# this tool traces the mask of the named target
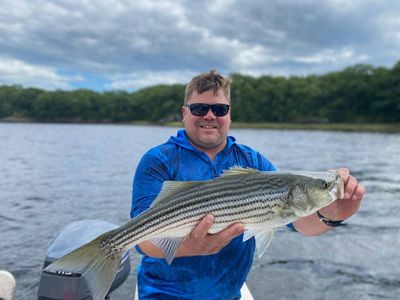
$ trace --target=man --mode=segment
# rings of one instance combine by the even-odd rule
[[[159,192],[165,180],[206,180],[214,178],[232,166],[250,167],[263,171],[275,171],[275,167],[266,157],[246,146],[237,144],[234,138],[228,135],[231,119],[230,94],[230,82],[212,69],[210,72],[194,77],[186,88],[184,104],[182,111],[184,130],[179,130],[176,137],[171,137],[167,142],[148,151],[139,164],[134,178],[131,215],[132,218],[148,208]],[[170,267],[163,259],[164,253],[149,241],[141,242],[136,249],[143,255],[142,262],[138,270],[138,290],[140,299],[240,299],[240,289],[244,283],[252,263],[255,244],[254,238],[242,243],[243,224],[235,224],[216,234],[207,234],[213,223],[213,215],[207,215],[194,229],[178,248],[176,257]],[[335,202],[319,211],[319,215],[315,214],[299,220],[289,226],[305,235],[317,235],[330,230],[336,221],[348,218],[357,211],[365,192],[364,186],[358,184],[355,178],[349,175],[349,171],[343,168],[338,170],[345,181],[345,199],[341,203]]]

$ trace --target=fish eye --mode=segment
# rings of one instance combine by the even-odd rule
[[[325,180],[321,179],[319,180],[321,188],[325,189],[329,187],[329,183]]]

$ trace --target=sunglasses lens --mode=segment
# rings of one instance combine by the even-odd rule
[[[191,112],[194,116],[204,116],[208,113],[209,107],[207,104],[191,104],[189,107],[189,108]]]
[[[228,113],[229,109],[229,105],[223,104],[216,104],[212,106],[212,112],[213,112],[215,116],[219,117],[224,116]]]

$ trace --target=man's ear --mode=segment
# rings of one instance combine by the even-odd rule
[[[187,113],[187,111],[183,105],[182,108],[182,120],[183,122]]]

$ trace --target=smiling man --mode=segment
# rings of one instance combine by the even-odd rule
[[[161,189],[163,182],[168,180],[193,181],[212,179],[233,166],[248,167],[264,171],[275,171],[275,167],[267,158],[249,147],[236,143],[236,139],[228,135],[231,119],[230,82],[214,70],[207,73],[198,75],[187,85],[182,113],[184,129],[179,130],[177,136],[172,137],[165,143],[149,150],[143,157],[136,170],[133,187],[131,217],[135,217],[149,207]],[[139,299],[241,299],[240,291],[246,279],[252,263],[255,246],[254,238],[242,242],[243,225],[235,224],[216,234],[207,234],[213,223],[213,215],[208,215],[195,227],[191,233],[179,246],[176,257],[170,266],[165,261],[163,252],[149,241],[142,242],[136,249],[143,255],[138,271],[138,287]],[[364,186],[358,184],[355,178],[349,175],[348,169],[338,169],[345,182],[346,197],[340,204],[336,201],[316,214],[299,220],[289,226],[305,235],[317,235],[329,230],[357,211],[365,192]]]
[[[231,121],[230,112],[230,108],[229,93],[222,88],[214,90],[197,91],[193,85],[189,85],[186,92],[185,103],[182,109],[183,120],[187,137],[193,146],[202,151],[208,154],[211,160],[213,161],[217,153],[224,149],[227,143],[227,137]]]

